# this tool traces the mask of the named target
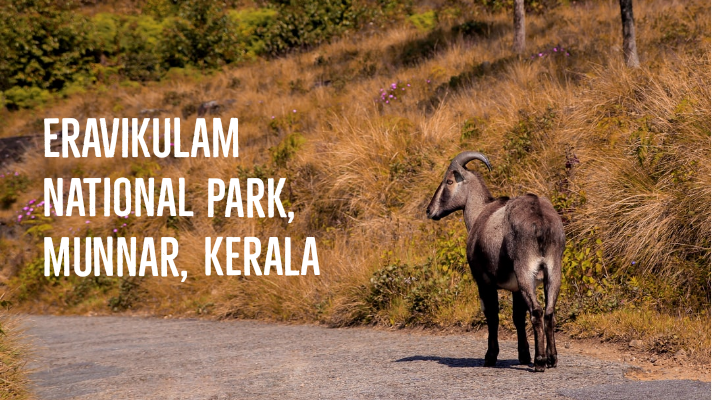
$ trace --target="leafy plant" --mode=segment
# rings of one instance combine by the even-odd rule
[[[45,261],[44,257],[40,257],[33,260],[21,268],[17,276],[11,280],[12,287],[16,288],[14,295],[15,299],[20,302],[33,298],[39,294],[45,286],[55,284],[62,278],[51,274],[48,278],[44,274],[44,267]]]
[[[91,63],[95,62],[97,45],[89,19],[74,11],[79,3],[72,0],[7,0],[0,9],[0,46],[3,50],[0,54],[0,90],[6,91],[12,87],[29,88],[35,87],[44,90],[59,90],[72,81],[76,74],[89,72]]]
[[[268,45],[266,41],[268,34],[272,28],[278,15],[277,10],[270,8],[249,8],[240,10],[232,10],[227,13],[236,28],[238,40],[244,50],[244,58],[248,59],[252,59],[267,52]]]
[[[414,14],[408,17],[407,20],[420,31],[426,32],[434,29],[437,25],[437,14],[433,10],[418,14]]]
[[[306,141],[302,134],[296,132],[286,136],[277,146],[270,148],[270,152],[272,157],[272,162],[279,168],[285,168],[288,162],[302,146]]]
[[[367,319],[377,318],[388,313],[389,309],[395,306],[406,307],[405,324],[418,323],[431,323],[438,308],[452,304],[458,296],[462,293],[464,285],[472,285],[469,275],[461,275],[457,273],[444,273],[437,268],[433,268],[432,261],[417,265],[399,264],[389,264],[374,272],[370,280],[370,292],[365,300],[371,309],[371,314]],[[393,324],[397,321],[383,321]]]
[[[0,175],[0,206],[3,210],[8,208],[17,201],[19,195],[24,192],[28,188],[30,181],[26,175],[17,173],[9,173]]]
[[[112,311],[121,311],[129,309],[135,306],[145,291],[141,287],[142,278],[138,277],[123,277],[119,285],[119,292],[117,296],[112,297],[108,300],[107,305]]]
[[[200,0],[181,0],[177,2],[178,8],[176,15],[168,18],[164,21],[163,39],[160,44],[163,62],[167,68],[174,67],[183,67],[190,65],[213,68],[239,60],[241,55],[237,30],[233,21],[218,3]]]
[[[17,109],[21,108],[32,109],[43,105],[52,99],[52,96],[48,90],[42,89],[34,86],[30,87],[26,87],[14,86],[4,92],[5,104],[9,109]]]
[[[305,48],[319,44],[355,28],[363,10],[353,4],[351,0],[331,0],[327,1],[311,0],[301,1],[290,0],[277,3],[273,6],[276,12],[276,20],[271,25],[269,30],[265,35],[266,51],[273,55],[278,55],[297,48]]]

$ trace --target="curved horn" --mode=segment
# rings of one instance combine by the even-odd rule
[[[487,167],[490,172],[492,168],[489,161],[485,155],[481,153],[473,151],[466,151],[458,154],[451,162],[463,167],[470,161],[476,159],[482,161]]]

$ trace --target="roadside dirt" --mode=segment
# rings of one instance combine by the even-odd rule
[[[599,359],[626,363],[631,367],[625,376],[630,379],[649,381],[656,380],[675,380],[686,379],[710,382],[711,369],[709,364],[701,364],[687,357],[681,358],[676,358],[671,355],[656,355],[634,349],[626,345],[603,343],[597,340],[570,340],[565,342],[572,353],[594,357]]]
[[[630,367],[625,374],[628,379],[645,381],[662,380],[694,380],[711,383],[712,367],[710,363],[702,363],[697,360],[705,357],[694,357],[690,356],[676,357],[672,354],[658,355],[636,349],[625,344],[606,342],[595,339],[573,339],[561,333],[557,333],[557,346],[560,352],[563,347],[567,353],[596,358],[602,360],[624,363]],[[443,335],[454,334],[463,334],[460,330],[434,331],[417,328],[410,330],[398,330],[394,332],[417,332],[423,334]],[[499,336],[501,340],[516,341],[516,335],[506,330],[500,330]],[[480,340],[486,341],[487,337],[485,328],[477,331],[464,334],[472,334]],[[530,346],[533,334],[529,332]],[[385,329],[381,330],[394,331],[391,329]]]

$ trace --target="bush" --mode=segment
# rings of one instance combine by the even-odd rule
[[[237,29],[232,19],[228,17],[226,12],[216,3],[202,0],[180,0],[177,15],[166,19],[160,50],[163,56],[163,62],[168,67],[183,67],[191,65],[214,68],[240,59],[241,52]]]
[[[354,6],[350,0],[334,0],[324,1],[314,0],[300,1],[291,0],[278,3],[275,7],[277,17],[266,36],[267,51],[273,55],[279,55],[295,48],[307,48],[327,41],[355,27],[363,10]]]
[[[300,133],[296,132],[286,136],[280,143],[280,144],[270,149],[273,163],[280,168],[286,167],[288,162],[303,145],[306,141],[304,137]]]
[[[371,278],[365,302],[369,309],[362,322],[378,322],[390,325],[399,325],[422,324],[433,325],[437,323],[438,316],[440,310],[452,307],[467,289],[471,289],[474,284],[468,272],[463,274],[453,269],[443,270],[434,261],[430,260],[422,264],[413,265],[398,263],[389,264],[375,271]]]
[[[414,14],[408,17],[408,21],[419,30],[425,32],[429,31],[433,29],[437,26],[437,16],[434,11],[429,11],[419,14]]]
[[[6,106],[11,109],[26,108],[31,109],[42,105],[51,100],[52,96],[48,90],[41,89],[37,87],[23,87],[15,86],[4,92]]]
[[[258,55],[264,54],[267,50],[267,45],[265,38],[272,27],[277,16],[277,11],[273,9],[263,8],[254,9],[253,7],[239,11],[233,10],[228,13],[228,15],[237,30],[237,35],[243,49],[245,58],[251,59]]]
[[[75,3],[70,0],[8,0],[0,8],[0,90],[7,90],[13,87],[36,87],[41,89],[60,90],[78,73],[85,73],[89,71],[91,63],[95,62],[97,54],[96,45],[89,20],[80,14],[74,13]]]
[[[120,22],[117,16],[107,13],[99,13],[92,18],[91,22],[94,28],[94,32],[97,48],[99,50],[105,54],[114,55],[118,49],[118,41]]]
[[[122,60],[121,64],[123,76],[133,80],[140,81],[158,80],[161,76],[161,68],[162,58],[159,52],[159,48],[163,35],[164,26],[149,16],[141,16],[137,17],[131,17],[126,20],[122,26],[119,35],[119,53]]]

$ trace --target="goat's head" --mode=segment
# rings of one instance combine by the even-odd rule
[[[427,215],[429,219],[438,220],[450,214],[455,211],[464,209],[471,187],[468,183],[476,182],[479,189],[480,185],[486,191],[481,178],[476,173],[465,168],[465,166],[468,162],[476,159],[482,161],[490,171],[492,169],[488,159],[482,153],[471,151],[467,151],[459,154],[453,159],[445,174],[443,180],[434,195],[427,208]],[[485,194],[489,197],[489,191]]]

